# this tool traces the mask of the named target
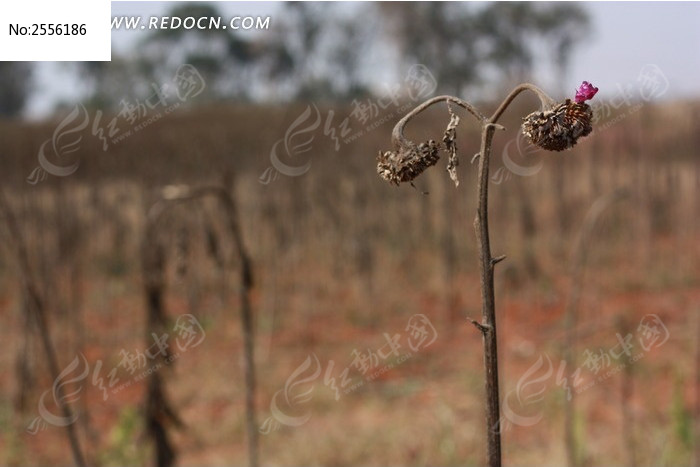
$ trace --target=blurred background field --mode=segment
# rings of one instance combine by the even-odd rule
[[[298,426],[285,426],[260,434],[260,462],[264,465],[482,465],[485,455],[481,336],[466,319],[480,317],[478,262],[473,230],[476,172],[470,161],[479,144],[479,130],[465,115],[458,131],[460,187],[454,188],[441,161],[410,186],[392,187],[376,176],[376,153],[390,149],[391,130],[403,111],[416,105],[406,73],[419,63],[429,72],[430,95],[456,92],[489,114],[516,81],[529,79],[540,62],[554,56],[537,52],[545,30],[571,54],[591,34],[585,7],[546,4],[504,5],[419,5],[402,13],[388,5],[364,6],[363,18],[397,18],[422,26],[423,46],[413,34],[396,32],[398,71],[385,79],[397,84],[399,98],[391,102],[382,87],[372,88],[361,73],[351,76],[353,53],[372,46],[347,42],[347,38],[374,37],[331,7],[286,5],[289,27],[253,37],[149,37],[143,51],[108,64],[73,65],[90,93],[79,105],[63,102],[49,118],[29,122],[19,107],[0,120],[3,162],[2,191],[16,217],[45,306],[61,370],[82,353],[93,370],[97,361],[131,385],[104,397],[92,375],[70,386],[83,388],[72,403],[81,444],[91,465],[142,465],[152,463],[152,443],[143,425],[147,378],[137,381],[120,363],[124,352],[145,351],[149,336],[141,267],[146,213],[167,187],[223,184],[233,195],[254,275],[251,303],[254,316],[257,425],[272,417],[271,402],[305,361],[320,361],[321,373],[295,390],[312,392],[281,409],[290,416],[310,418]],[[496,269],[496,301],[500,332],[501,394],[512,410],[503,430],[504,462],[510,465],[565,465],[563,378],[581,368],[573,422],[581,465],[697,465],[700,410],[700,200],[700,103],[696,98],[662,99],[665,75],[645,69],[656,81],[639,80],[641,66],[620,78],[628,92],[600,97],[593,133],[568,152],[543,153],[525,145],[518,131],[522,116],[536,109],[534,97],[520,97],[503,121],[506,131],[496,134],[490,191],[492,252],[508,256]],[[247,464],[239,272],[240,266],[220,207],[210,201],[175,207],[166,217],[158,239],[165,251],[166,309],[172,320],[185,313],[196,316],[207,337],[159,372],[182,427],[165,422],[180,465],[243,465]],[[50,424],[35,434],[28,432],[42,394],[53,386],[35,324],[27,316],[27,298],[5,219],[0,259],[0,465],[51,465],[72,463],[64,428]],[[140,121],[161,114],[141,129],[127,120],[122,101],[146,103],[154,94],[152,84],[168,83],[183,63],[190,63],[206,84],[202,93],[167,113],[165,104],[148,107]],[[369,380],[356,365],[357,353],[377,353],[398,333],[406,354],[407,322],[420,313],[435,327],[435,341],[404,360],[377,358],[375,368],[394,361],[393,367]],[[450,116],[442,105],[413,121],[408,134],[418,141],[440,138]],[[64,136],[63,144],[80,139],[75,152],[52,154],[53,165],[78,168],[64,177],[37,171],[39,148]],[[574,368],[559,369],[568,347],[564,312],[578,290]],[[550,92],[561,99],[585,77],[565,78],[570,62],[552,59],[548,66],[568,84]],[[640,325],[654,317],[667,332],[645,350]],[[471,52],[456,31],[468,21],[491,25],[476,35]],[[106,151],[96,129],[118,117],[122,139],[108,138]],[[327,381],[347,368],[350,382],[337,400]],[[603,206],[580,250],[576,247],[592,206]],[[216,48],[197,49],[198,40],[228,44],[225,62]],[[633,335],[631,355],[623,355],[619,336]],[[575,20],[560,30],[547,25],[566,14]],[[0,68],[5,83],[17,72],[16,64]],[[575,255],[583,253],[582,274],[574,274]],[[263,98],[242,83],[263,83]],[[371,115],[363,122],[357,104],[368,104]],[[85,115],[90,124],[69,134]],[[284,168],[309,167],[295,177]],[[182,52],[174,66],[163,58]],[[457,50],[436,59],[434,51]],[[467,65],[478,58],[484,68]]]

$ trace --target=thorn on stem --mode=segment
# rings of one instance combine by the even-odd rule
[[[504,130],[505,132],[506,128],[504,126],[496,123],[490,123],[486,124],[486,127],[492,127],[497,130]]]
[[[471,318],[467,318],[481,333],[485,335],[491,328],[489,325],[485,325]]]
[[[472,163],[472,166],[474,162],[480,157],[480,153],[476,153],[472,158],[470,162],[471,165]]]
[[[492,266],[506,259],[506,255],[501,255],[491,259],[491,262]]]

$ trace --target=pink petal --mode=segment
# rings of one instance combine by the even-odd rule
[[[587,81],[583,81],[583,82],[576,92],[575,101],[578,103],[582,103],[593,98],[598,91],[598,88],[593,86],[592,84]]]

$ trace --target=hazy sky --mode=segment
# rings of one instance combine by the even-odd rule
[[[678,2],[599,2],[584,4],[591,14],[594,30],[591,40],[577,49],[571,76],[594,82],[605,94],[615,90],[618,84],[624,85],[635,81],[641,68],[647,64],[655,64],[664,74],[670,83],[667,98],[700,97],[700,3]]]
[[[600,88],[600,96],[609,98],[619,94],[620,87],[632,88],[637,86],[640,71],[647,65],[655,65],[670,84],[662,99],[675,99],[689,97],[700,98],[700,3],[682,2],[591,2],[583,4],[592,18],[593,34],[589,41],[576,49],[569,77],[570,82],[563,87],[572,89],[583,80],[590,81]],[[71,79],[65,65],[57,63],[41,63],[37,79],[37,93],[30,102],[28,113],[35,118],[50,112],[57,100],[72,101],[84,97]],[[273,27],[280,4],[273,2],[218,2],[217,6],[225,16],[256,14],[272,16]],[[172,4],[165,2],[112,2],[112,15],[139,15],[146,16],[162,14],[168,11]],[[126,55],[143,35],[140,31],[113,31],[113,48]],[[544,74],[535,80],[544,87],[554,86],[550,76]]]

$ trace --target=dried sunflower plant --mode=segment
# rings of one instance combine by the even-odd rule
[[[474,224],[479,254],[482,308],[482,321],[470,320],[483,335],[486,397],[486,416],[489,466],[501,466],[501,458],[499,391],[494,283],[494,268],[497,263],[505,259],[505,255],[493,257],[491,253],[488,224],[488,197],[489,163],[495,130],[505,130],[497,122],[515,98],[524,91],[533,92],[541,101],[541,109],[525,117],[522,126],[523,134],[535,145],[547,150],[556,151],[572,148],[579,139],[591,133],[592,109],[584,102],[594,97],[598,89],[585,80],[577,91],[573,103],[569,98],[559,104],[536,86],[529,84],[521,84],[514,88],[491,117],[487,118],[468,102],[452,96],[440,96],[429,99],[404,116],[393,129],[392,140],[394,151],[380,152],[377,158],[377,172],[385,180],[394,185],[412,181],[424,171],[438,162],[441,150],[448,153],[447,171],[455,186],[459,185],[456,169],[459,163],[457,153],[456,130],[461,118],[453,111],[452,106],[462,107],[478,121],[482,128],[480,152],[471,160],[478,158],[478,177],[477,181],[478,203]],[[429,107],[440,102],[446,102],[450,118],[441,142],[430,140],[417,144],[404,137],[404,129],[407,123]]]

